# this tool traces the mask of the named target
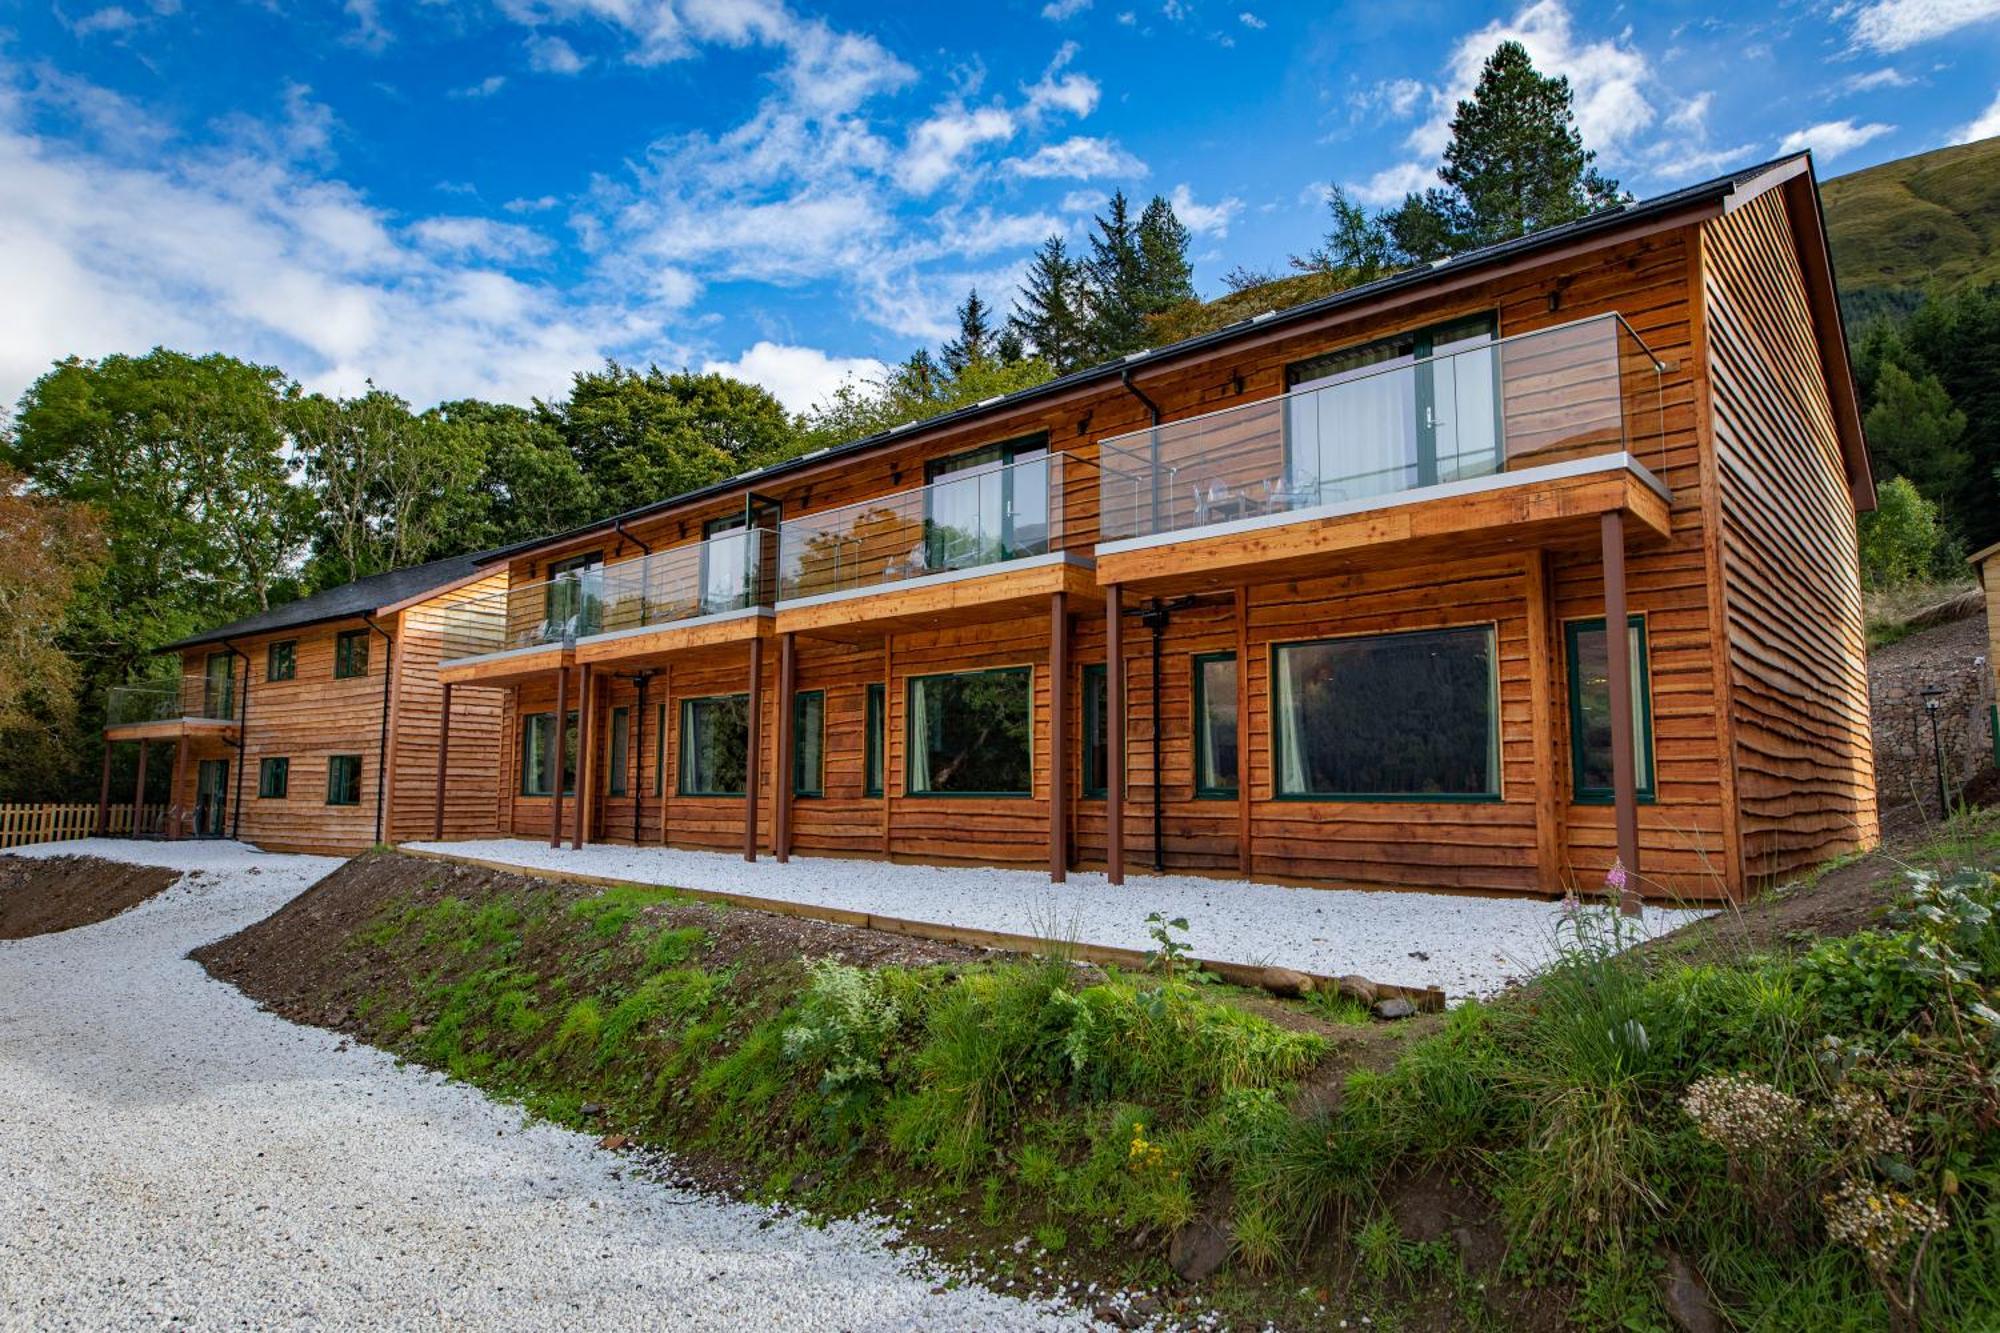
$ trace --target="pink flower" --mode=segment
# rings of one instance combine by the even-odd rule
[[[1607,888],[1615,892],[1622,893],[1626,887],[1628,876],[1621,860],[1615,859],[1607,873],[1605,881]]]

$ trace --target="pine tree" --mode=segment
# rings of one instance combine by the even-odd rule
[[[964,303],[957,309],[960,331],[959,337],[945,343],[941,350],[942,363],[950,375],[957,376],[969,367],[983,362],[995,354],[994,333],[990,319],[991,309],[979,296],[975,288],[970,290]]]
[[[1145,265],[1140,247],[1138,231],[1130,216],[1128,200],[1120,189],[1109,200],[1107,214],[1094,218],[1094,230],[1089,240],[1091,255],[1085,262],[1086,288],[1089,294],[1090,312],[1086,338],[1090,360],[1110,359],[1146,347]]]
[[[1381,219],[1370,216],[1363,207],[1350,201],[1342,188],[1337,183],[1329,189],[1328,202],[1332,224],[1321,245],[1303,256],[1291,256],[1290,265],[1298,271],[1346,274],[1355,284],[1370,281],[1393,269],[1393,245],[1386,226]]]
[[[1192,238],[1166,198],[1155,194],[1143,212],[1136,232],[1140,261],[1141,310],[1146,314],[1153,314],[1195,298],[1191,265],[1186,255]]]
[[[1050,236],[1035,254],[1017,296],[1009,327],[1059,374],[1075,369],[1088,362],[1087,339],[1088,306],[1083,266],[1070,257],[1061,235]]]

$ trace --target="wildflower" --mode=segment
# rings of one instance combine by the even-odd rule
[[[1614,893],[1621,893],[1625,890],[1628,880],[1628,872],[1622,863],[1622,859],[1615,858],[1605,876],[1605,882],[1607,889]]]
[[[1899,1253],[1912,1239],[1945,1231],[1949,1223],[1938,1207],[1899,1192],[1876,1189],[1862,1181],[1849,1179],[1837,1191],[1823,1196],[1830,1238],[1858,1248],[1871,1267],[1884,1272]]]
[[[1701,1077],[1690,1086],[1681,1104],[1706,1138],[1733,1154],[1778,1152],[1794,1146],[1802,1137],[1805,1121],[1803,1107],[1799,1100],[1774,1087],[1740,1074]]]

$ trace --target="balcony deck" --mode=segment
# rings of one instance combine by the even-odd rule
[[[641,662],[645,660],[686,654],[705,649],[729,647],[772,636],[773,611],[767,607],[746,607],[655,624],[641,624],[577,639],[573,658],[577,665]]]
[[[206,737],[221,740],[234,740],[239,736],[238,699],[234,678],[212,680],[200,675],[188,675],[176,685],[162,684],[115,687],[107,695],[104,740],[113,742],[182,740]]]
[[[1050,594],[1064,591],[1080,604],[1102,601],[1093,560],[1079,553],[1062,551],[949,571],[881,586],[862,586],[778,603],[775,631],[823,638],[865,641],[890,633],[1009,618],[1032,611],[1046,613]]]

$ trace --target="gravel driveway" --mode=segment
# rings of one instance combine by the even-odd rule
[[[266,1014],[183,958],[189,949],[257,921],[339,864],[331,859],[259,854],[233,844],[82,842],[35,850],[161,863],[199,872],[123,916],[75,931],[0,945],[0,1328],[506,1328],[881,1329],[1086,1328],[1088,1319],[969,1287],[933,1295],[937,1280],[884,1246],[885,1232],[850,1223],[813,1229],[765,1212],[630,1178],[630,1163],[569,1130],[524,1125],[518,1112],[370,1049]]]

